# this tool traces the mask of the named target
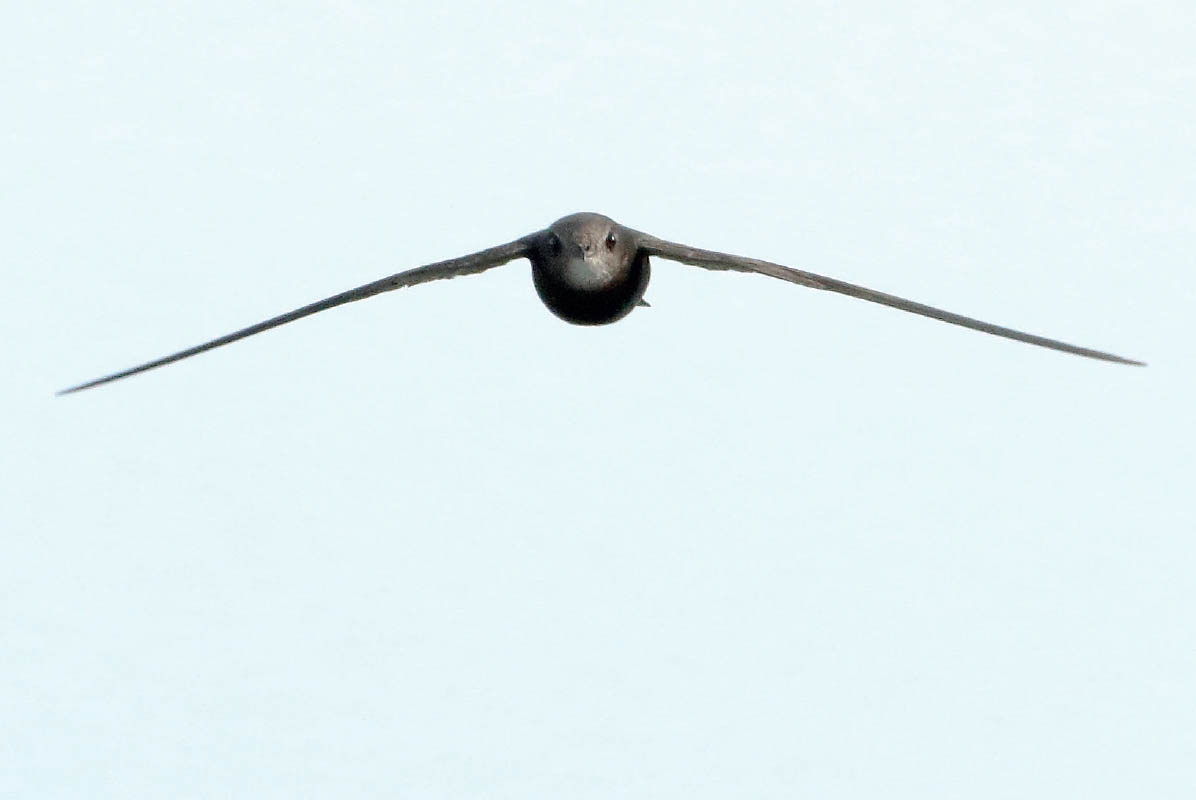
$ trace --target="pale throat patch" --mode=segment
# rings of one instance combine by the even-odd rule
[[[619,270],[616,264],[612,264],[601,258],[572,258],[565,263],[563,278],[569,285],[579,289],[600,289],[610,284],[618,275]]]

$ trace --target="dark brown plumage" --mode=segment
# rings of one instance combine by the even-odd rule
[[[525,256],[531,263],[535,287],[544,304],[559,317],[571,323],[589,325],[607,324],[622,319],[638,305],[647,306],[643,299],[650,275],[649,257],[655,256],[712,270],[728,270],[761,274],[808,287],[840,293],[979,331],[1051,349],[1115,363],[1139,365],[1143,362],[999,326],[824,276],[760,260],[673,243],[622,226],[607,217],[593,213],[579,213],[562,218],[544,230],[480,252],[411,269],[350,290],[162,358],[62,390],[58,394],[76,392],[177,361],[330,308],[392,290],[436,280],[479,273]]]

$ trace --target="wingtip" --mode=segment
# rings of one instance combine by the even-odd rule
[[[75,393],[109,381],[112,378],[106,378],[91,381],[55,391],[54,396],[59,397]]]

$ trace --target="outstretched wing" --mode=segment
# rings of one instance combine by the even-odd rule
[[[333,307],[370,297],[377,294],[431,281],[480,273],[526,255],[530,250],[535,233],[512,242],[464,256],[407,270],[313,303],[193,347],[172,354],[159,359],[59,391],[58,395],[68,394],[116,380],[174,362],[230,343]]]
[[[713,270],[728,270],[763,274],[807,287],[832,291],[991,334],[1043,347],[1101,360],[1125,364],[1144,366],[1141,362],[992,324],[877,291],[831,278],[761,260],[695,248],[663,240],[644,234],[639,234],[640,247],[651,255]]]

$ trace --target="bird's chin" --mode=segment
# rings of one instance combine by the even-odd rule
[[[596,259],[575,258],[565,262],[561,271],[561,278],[568,287],[581,292],[595,292],[605,290],[618,280],[619,270]]]

